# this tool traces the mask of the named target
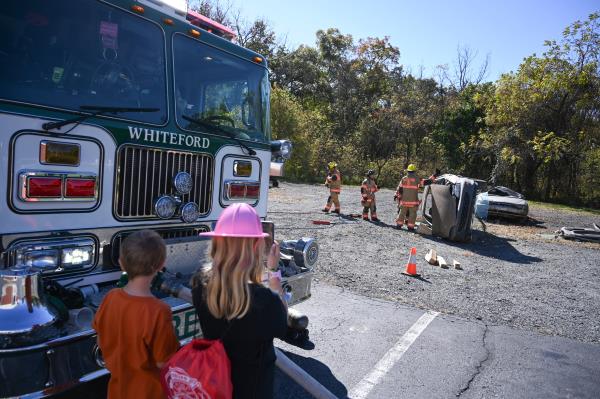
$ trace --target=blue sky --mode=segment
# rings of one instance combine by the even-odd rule
[[[337,28],[344,34],[350,34],[356,39],[360,38],[389,36],[391,43],[401,50],[401,63],[416,73],[422,65],[426,76],[432,76],[436,65],[445,64],[451,66],[456,57],[457,45],[466,46],[478,53],[478,61],[482,61],[488,53],[490,57],[487,80],[496,80],[502,73],[517,69],[523,58],[533,53],[542,54],[544,39],[560,39],[564,28],[576,20],[585,20],[592,12],[600,10],[600,0],[501,0],[494,1],[478,0],[422,0],[418,1],[350,0],[315,0],[295,1],[269,0],[233,0],[234,7],[242,9],[242,15],[251,20],[261,16],[270,22],[279,36],[286,35],[288,46],[295,47],[301,44],[315,45],[315,33],[318,29]]]

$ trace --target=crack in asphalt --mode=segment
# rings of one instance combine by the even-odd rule
[[[319,332],[322,333],[324,332],[336,330],[338,328],[344,323],[344,320],[340,320],[336,326],[329,328],[325,328],[320,330]]]
[[[470,389],[472,383],[475,379],[482,371],[485,363],[489,360],[491,355],[491,351],[488,346],[486,341],[489,329],[488,325],[484,324],[485,328],[482,337],[482,345],[485,351],[485,355],[484,357],[475,368],[475,371],[467,382],[465,387],[464,387],[455,395],[458,399],[463,393]]]

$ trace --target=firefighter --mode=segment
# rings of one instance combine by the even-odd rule
[[[363,207],[363,211],[362,216],[363,220],[369,220],[369,209],[371,213],[371,221],[379,222],[376,211],[376,202],[375,193],[379,190],[375,181],[374,176],[375,172],[372,170],[368,170],[366,177],[363,181],[361,187],[361,193],[362,197],[361,204]]]
[[[340,214],[340,209],[339,196],[341,189],[341,175],[337,167],[337,163],[332,161],[328,163],[328,172],[325,183],[324,185],[329,188],[330,194],[328,198],[327,203],[322,212],[329,212],[332,206],[332,202],[335,206],[335,208],[332,212]]]
[[[399,212],[396,220],[397,228],[401,228],[406,222],[408,230],[414,230],[417,213],[417,208],[419,204],[418,196],[419,180],[416,174],[416,167],[413,163],[407,166],[407,174],[401,180],[397,188],[395,199],[397,199],[399,206]]]
[[[434,173],[427,179],[422,179],[421,182],[421,186],[430,185],[434,183],[441,174],[441,173],[440,169],[436,168]]]

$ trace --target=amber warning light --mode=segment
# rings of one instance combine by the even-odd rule
[[[73,166],[78,166],[80,162],[80,157],[81,149],[80,144],[50,141],[42,141],[40,144],[40,163],[47,164]]]

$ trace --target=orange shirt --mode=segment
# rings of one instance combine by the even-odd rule
[[[108,398],[164,398],[160,382],[159,369],[155,363],[164,363],[180,346],[175,334],[170,306],[153,297],[144,297],[128,295],[123,289],[113,289],[105,297],[95,316],[93,326],[98,334],[98,343],[103,355],[107,368],[111,373],[108,389]]]

